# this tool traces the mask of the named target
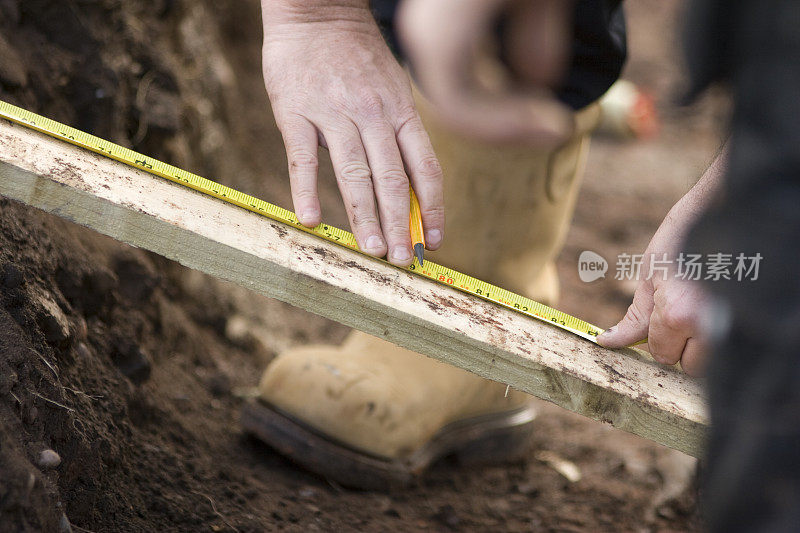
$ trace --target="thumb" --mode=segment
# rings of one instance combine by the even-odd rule
[[[625,347],[644,339],[648,336],[650,320],[654,305],[652,297],[652,293],[647,296],[641,294],[638,290],[632,303],[629,307],[624,317],[620,322],[597,337],[598,344],[604,347],[613,349]]]

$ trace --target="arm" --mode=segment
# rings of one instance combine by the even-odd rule
[[[551,88],[558,83],[568,62],[572,11],[572,0],[404,0],[400,15],[400,34],[416,79],[436,108],[441,119],[455,130],[484,141],[529,144],[545,148],[556,147],[570,135],[573,126],[571,112],[553,97]],[[506,79],[501,83],[486,84],[479,73],[486,68],[504,73]],[[505,63],[496,56],[499,48],[497,25],[499,20],[505,21],[503,34],[500,38],[505,52]]]
[[[262,0],[264,28],[263,66],[265,83],[277,124],[285,142],[294,207],[300,222],[309,227],[317,225],[321,219],[317,188],[318,146],[328,147],[340,190],[353,232],[361,249],[375,256],[387,256],[392,263],[405,266],[412,262],[409,228],[409,180],[419,199],[428,248],[437,249],[442,239],[444,224],[441,170],[414,104],[408,77],[385,44],[369,9],[368,0]]]
[[[669,276],[656,275],[649,279],[641,281],[635,293],[633,301],[624,318],[617,324],[598,337],[598,343],[609,348],[622,348],[647,337],[650,350],[656,360],[665,364],[674,364],[680,362],[685,372],[698,376],[704,368],[706,347],[701,328],[705,304],[705,296],[698,285]],[[728,155],[726,146],[694,187],[675,204],[653,237],[644,253],[644,264],[649,264],[648,259],[654,257],[661,259],[665,253],[674,260],[690,228],[698,218],[709,206],[719,188],[726,170]]]

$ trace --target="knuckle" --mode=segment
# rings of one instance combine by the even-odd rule
[[[384,232],[390,240],[395,241],[402,240],[408,238],[409,232],[409,228],[407,224],[401,223],[390,223],[392,222],[384,224]]]
[[[429,155],[422,158],[418,163],[415,168],[417,176],[424,179],[433,180],[441,179],[443,172],[442,167],[437,157],[433,155]]]
[[[292,192],[295,199],[298,200],[306,200],[310,199],[313,200],[317,198],[316,191],[311,187],[295,187]]]
[[[423,210],[426,217],[438,220],[444,220],[445,210],[443,205],[436,205],[428,207]]]
[[[665,327],[671,330],[680,330],[685,329],[691,325],[692,320],[688,313],[673,306],[665,308],[661,314],[661,321]]]
[[[370,228],[378,225],[378,220],[375,215],[369,210],[364,210],[359,204],[352,204],[351,206],[352,210],[350,218],[352,227],[355,229],[359,229]]]
[[[413,102],[404,102],[397,105],[395,113],[397,127],[396,128],[398,132],[404,129],[409,129],[413,131],[424,131],[418,112]]]
[[[359,161],[351,161],[353,162],[346,163],[340,168],[339,179],[342,184],[343,185],[348,187],[369,185],[372,173],[366,163]]]
[[[384,113],[384,103],[382,98],[375,92],[371,90],[363,91],[359,94],[359,105],[362,113],[368,118],[374,118],[383,117]]]
[[[392,169],[382,172],[380,175],[376,177],[382,187],[391,192],[399,192],[404,194],[408,194],[408,186],[409,182],[405,172],[401,169]]]
[[[316,171],[318,168],[318,159],[317,154],[307,150],[300,149],[296,150],[291,150],[288,157],[290,170],[297,171]]]

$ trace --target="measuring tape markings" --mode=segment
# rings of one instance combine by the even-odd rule
[[[134,151],[0,100],[0,116],[20,125],[91,151],[179,184],[282,223],[288,224],[336,244],[361,252],[352,233],[324,223],[312,228],[303,227],[293,212],[192,173],[143,155]],[[563,330],[568,331],[593,342],[603,330],[589,323],[530,299],[430,261],[421,266],[415,259],[413,264],[405,270],[442,284],[473,295],[533,318],[550,323]]]

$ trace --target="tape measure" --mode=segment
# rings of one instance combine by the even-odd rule
[[[353,234],[349,232],[324,223],[312,228],[302,226],[293,212],[207,179],[68,126],[0,100],[0,116],[18,124],[155,175],[282,223],[292,226],[331,242],[360,252]],[[426,260],[422,267],[416,259],[407,271],[497,304],[533,318],[549,323],[593,342],[603,330],[584,321],[535,301],[446,267]]]

